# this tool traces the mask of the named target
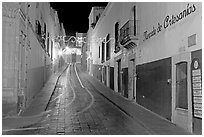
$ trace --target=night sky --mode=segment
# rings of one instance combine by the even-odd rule
[[[95,6],[107,6],[108,3],[106,2],[51,2],[50,4],[52,8],[56,10],[58,13],[59,21],[63,23],[66,33],[66,35],[75,35],[76,32],[82,33],[86,33],[88,31],[89,23],[89,22],[88,18],[92,7]]]

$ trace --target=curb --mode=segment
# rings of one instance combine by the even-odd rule
[[[50,97],[48,101],[45,109],[43,110],[46,111],[47,110],[49,103],[52,97],[57,86],[57,84],[59,80],[59,79],[68,67],[70,65],[67,65],[60,75],[59,75],[55,84],[55,86]]]
[[[38,122],[43,118],[39,116],[42,116],[40,115],[41,113],[40,114],[29,116],[23,116],[7,117],[2,119],[2,133],[5,132],[3,133],[7,132],[12,131],[18,128],[25,128],[37,123]],[[61,77],[61,76],[65,71],[67,69],[68,65],[65,67],[64,68],[63,72],[62,70],[60,74],[60,71],[59,74],[56,74],[57,79],[55,83],[55,86],[50,97],[48,102],[45,104],[47,104],[46,107],[42,113],[46,111],[48,105],[52,95],[54,92],[60,77]],[[28,120],[33,121],[29,123],[29,121],[27,125],[26,122],[24,123],[18,124],[20,125],[14,126],[12,128],[11,124],[12,126],[12,121],[27,121]],[[6,119],[10,122],[7,123],[11,123],[10,126],[6,124],[5,125],[3,128],[3,120],[7,120]],[[42,86],[41,91],[43,88]],[[33,120],[34,119],[36,120]]]
[[[83,78],[96,90],[96,92],[100,94],[105,98],[128,116],[132,118],[137,122],[141,124],[143,127],[147,129],[150,134],[156,134],[161,135],[159,134],[169,135],[174,134],[179,135],[192,134],[188,132],[181,128],[176,126],[172,123],[163,118],[162,118],[153,112],[143,107],[138,104],[133,103],[133,102],[126,99],[115,92],[110,92],[113,91],[104,85],[94,77],[89,75],[86,71],[82,71],[80,67],[77,67],[78,71],[86,74],[84,75],[88,76]],[[153,120],[153,119],[158,121],[158,122],[163,125],[158,126],[157,124],[151,124],[146,122],[149,120]],[[145,113],[145,115],[149,116],[148,120],[144,119],[144,120],[139,119],[144,117],[142,113]],[[100,90],[101,85],[102,86],[104,86],[104,92]],[[94,83],[98,83],[99,85],[99,87],[95,87],[94,84]],[[121,105],[120,100],[124,100],[124,104],[122,104]],[[163,131],[163,126],[167,128],[167,130]],[[133,108],[135,109],[131,109],[131,107]]]

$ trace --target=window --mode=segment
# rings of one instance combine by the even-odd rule
[[[188,105],[187,92],[187,62],[181,62],[177,64],[176,65],[176,108],[188,109]]]
[[[99,16],[100,15],[96,16],[96,24],[99,19]]]
[[[119,44],[119,22],[116,22],[115,25],[115,51],[113,52],[117,53],[120,49]]]
[[[36,25],[35,29],[37,36],[37,38],[43,49],[45,49],[45,40],[46,36],[43,31],[41,31],[42,28],[40,23],[37,19],[36,21]],[[44,27],[45,27],[45,26],[44,25]]]
[[[46,24],[44,22],[44,30],[42,36],[42,41],[44,45],[44,49],[45,48],[46,36]]]
[[[133,29],[132,32],[133,30],[132,34],[135,36],[139,35],[139,20],[137,18],[137,7],[135,4],[132,8],[131,13],[131,19],[133,22],[131,24],[133,28]]]
[[[133,17],[134,29],[134,36],[136,36],[136,6],[133,6]]]
[[[36,33],[41,36],[41,26],[39,21],[37,19],[36,21]]]
[[[102,64],[105,60],[105,55],[104,57],[105,51],[105,44],[103,40],[102,42],[102,51],[101,62]]]
[[[106,37],[106,60],[109,60],[110,58],[110,35],[109,33]]]

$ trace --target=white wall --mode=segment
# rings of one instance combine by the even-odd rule
[[[123,2],[119,3],[109,3],[105,10],[105,11],[101,16],[101,18],[93,31],[92,40],[95,42],[91,44],[92,50],[93,59],[93,64],[101,64],[100,61],[100,59],[98,57],[98,46],[101,45],[101,42],[105,37],[106,39],[107,34],[110,33],[110,38],[114,38],[115,36],[115,23],[119,21],[119,26],[122,27],[130,18],[130,10],[128,10],[132,8],[135,3],[132,3]],[[113,41],[111,41],[111,56],[110,65],[113,66],[114,66],[114,60],[113,58],[120,53],[115,54],[114,52],[115,46]],[[100,41],[98,44],[97,41]],[[101,37],[101,40],[100,39]],[[106,53],[105,54],[106,56]]]
[[[105,13],[103,13],[101,18],[92,33],[92,39],[91,48],[93,60],[93,64],[101,64],[98,55],[98,48],[101,44],[101,42],[97,43],[100,38],[102,39],[106,37],[109,32],[111,37],[114,37],[114,25],[118,20],[120,29],[130,18],[130,11],[134,4],[136,4],[138,9],[138,18],[140,22],[140,41],[139,46],[135,47],[137,62],[136,60],[137,64],[140,64],[172,56],[181,52],[185,52],[194,50],[202,48],[201,47],[201,3],[189,3],[189,7],[194,4],[196,8],[195,12],[192,13],[173,25],[165,29],[163,25],[165,17],[168,15],[171,17],[173,15],[177,15],[184,10],[187,9],[187,3],[155,3],[157,2],[151,3],[109,3],[105,10]],[[144,32],[147,31],[149,32],[153,30],[153,27],[157,29],[159,22],[163,26],[160,32],[154,36],[144,41]],[[197,45],[189,48],[187,43],[189,35],[190,36],[197,33]],[[113,58],[119,54],[113,53],[114,49],[114,45],[112,42],[111,51],[111,65],[113,65]]]
[[[141,63],[149,62],[167,57],[171,57],[172,56],[180,53],[194,50],[202,48],[201,47],[201,32],[202,34],[201,27],[201,4],[197,3],[189,3],[189,7],[193,5],[197,6],[195,11],[178,22],[169,27],[165,29],[163,23],[164,25],[164,20],[167,15],[171,16],[172,15],[177,15],[184,10],[187,9],[187,5],[188,3],[138,3],[139,12],[140,28],[140,45],[136,48],[137,64],[143,64]],[[144,41],[144,33],[146,30],[149,32],[153,30],[153,27],[157,28],[158,27],[158,23],[159,23],[163,26],[161,31],[152,37]],[[197,33],[197,45],[194,46],[190,48],[188,48],[188,37],[192,35]]]

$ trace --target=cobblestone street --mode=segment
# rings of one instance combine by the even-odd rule
[[[77,77],[76,70],[74,70],[74,65],[70,65],[60,78],[58,83],[47,108],[48,114],[38,123],[24,129],[16,131],[10,131],[5,134],[26,134],[55,135],[68,134],[72,135],[95,134],[119,135],[124,134],[149,134],[148,130],[133,121],[130,117],[117,107],[114,105],[101,95],[97,93],[95,88],[87,81],[83,81],[85,87],[83,88],[80,84],[80,82]]]
[[[202,38],[202,2],[147,2],[127,1],[121,2],[95,1],[59,2],[55,1],[37,2],[10,2],[2,1],[2,135],[9,135],[190,135],[202,135]]]

